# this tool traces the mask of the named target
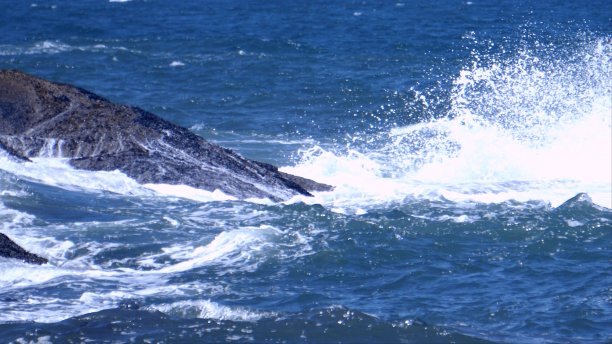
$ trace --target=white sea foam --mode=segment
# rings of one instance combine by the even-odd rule
[[[75,51],[94,52],[107,51],[111,52],[116,51],[129,51],[137,53],[139,52],[135,50],[130,50],[124,47],[116,47],[103,44],[83,45],[73,45],[57,40],[45,40],[32,43],[28,45],[7,45],[0,44],[0,56],[38,55],[49,54],[56,54]]]
[[[26,46],[0,45],[0,56],[34,55],[35,54],[55,54],[63,52],[75,50],[80,49],[60,41],[53,41],[47,40],[43,41],[37,42],[30,46]]]
[[[144,184],[145,187],[165,196],[170,196],[190,199],[202,202],[236,200],[236,197],[228,195],[219,190],[209,191],[204,190],[185,185],[156,184]]]
[[[38,284],[46,282],[57,277],[65,275],[65,272],[51,265],[45,264],[39,266],[23,262],[18,260],[6,258],[0,258],[0,266],[2,266],[2,274],[0,274],[0,288],[5,288],[7,287],[16,288]]]
[[[30,225],[35,218],[35,216],[22,212],[12,209],[8,208],[0,201],[0,228],[1,232],[6,234],[10,229],[17,227],[21,227],[25,226]]]
[[[32,296],[27,299],[21,300],[19,307],[8,309],[2,309],[2,313],[0,316],[0,321],[5,322],[28,322],[33,321],[41,323],[49,323],[58,322],[70,317],[97,311],[102,310],[97,308],[89,308],[77,300],[70,302],[56,298],[47,298]]]
[[[207,292],[211,291],[204,286],[184,285],[162,285],[166,279],[153,278],[145,279],[140,276],[106,274],[105,276],[97,276],[107,281],[113,281],[115,288],[107,291],[101,290],[82,292],[79,297],[60,298],[60,297],[29,295],[20,300],[18,306],[8,304],[0,306],[0,322],[15,321],[34,321],[44,323],[52,323],[83,314],[100,311],[106,309],[118,307],[123,300],[137,300],[150,296],[165,296],[172,295],[176,297],[185,297],[185,291],[193,291],[195,287]],[[78,278],[85,281],[91,281],[95,274],[90,271],[84,271],[82,275],[64,275],[64,278]],[[24,268],[25,273],[37,273],[27,268]],[[58,277],[63,275],[57,274],[52,277]]]
[[[29,251],[49,259],[49,263],[40,265],[26,263],[19,260],[4,258],[0,258],[0,268],[3,272],[0,276],[0,289],[7,289],[18,288],[46,283],[60,277],[93,278],[120,278],[126,274],[123,270],[107,271],[91,262],[93,256],[103,250],[112,248],[114,244],[93,243],[79,246],[68,240],[60,240],[50,237],[44,237],[38,228],[30,226],[11,228],[1,230],[21,247],[26,247]],[[66,261],[65,254],[70,251],[86,248],[88,246],[92,246],[87,257]]]
[[[150,196],[154,193],[119,171],[90,171],[74,169],[69,165],[65,159],[57,158],[33,158],[31,162],[21,162],[15,161],[5,156],[0,155],[0,169],[7,171],[20,177],[41,182],[48,185],[87,190],[103,190],[121,194]]]
[[[0,322],[15,321],[55,322],[78,315],[116,307],[124,300],[137,299],[153,296],[166,296],[185,297],[187,290],[190,294],[195,290],[199,290],[209,295],[218,293],[217,286],[207,286],[205,282],[196,284],[169,284],[164,272],[152,271],[144,271],[125,268],[110,269],[102,267],[92,263],[92,258],[99,251],[94,249],[88,256],[87,261],[75,262],[70,260],[70,264],[57,265],[58,261],[49,264],[35,265],[12,259],[0,258],[0,292],[9,294],[11,290],[20,290],[24,288],[42,284],[55,285],[59,288],[71,288],[72,281],[80,281],[77,283],[98,283],[103,280],[104,284],[112,283],[113,287],[109,290],[97,289],[86,291],[76,298],[69,293],[64,297],[23,295],[18,297],[28,297],[17,302],[0,304]],[[114,245],[102,244],[102,249],[107,249]],[[27,241],[29,247],[32,241]],[[60,241],[58,246],[63,246]]]
[[[168,283],[168,278],[175,273],[189,270],[208,265],[223,265],[225,274],[237,270],[252,270],[262,261],[260,256],[269,254],[284,233],[272,227],[264,226],[222,232],[207,245],[196,247],[180,244],[164,249],[162,255],[170,257],[179,263],[165,263],[156,270],[144,270],[128,268],[110,268],[96,265],[92,261],[93,256],[97,255],[99,250],[92,248],[86,260],[69,264],[54,264],[34,265],[11,259],[0,259],[0,288],[3,293],[42,284],[55,285],[59,288],[71,288],[72,281],[83,283],[98,283],[103,280],[105,285],[114,285],[109,289],[94,289],[82,292],[80,296],[76,298],[67,293],[65,297],[41,296],[19,296],[28,298],[15,303],[6,303],[0,306],[0,322],[19,321],[55,322],[78,315],[117,307],[125,300],[139,300],[150,297],[165,297],[182,298],[189,297],[195,290],[200,294],[212,295],[228,292],[218,286],[209,284],[205,281],[186,284]],[[180,316],[208,318],[224,320],[254,321],[272,314],[222,306],[209,301],[182,301],[169,304],[154,305],[148,308]],[[298,237],[290,240],[290,245],[306,245]],[[110,248],[114,244],[100,244],[102,250]]]
[[[209,191],[185,185],[157,184],[141,184],[118,170],[110,171],[91,171],[76,169],[70,166],[66,159],[61,158],[61,146],[55,140],[49,140],[49,144],[42,153],[46,157],[32,158],[30,162],[23,162],[10,158],[5,152],[0,149],[0,169],[4,170],[20,177],[49,185],[61,187],[67,189],[95,191],[107,191],[124,195],[147,196],[159,196],[176,197],[194,200],[200,202],[207,202],[237,200],[234,196],[228,195],[219,190]],[[269,199],[250,198],[246,201],[261,204],[272,204]],[[262,190],[266,189],[266,185],[259,185]]]
[[[168,283],[169,277],[177,273],[212,265],[222,266],[223,273],[254,270],[267,256],[284,257],[283,248],[289,248],[289,254],[306,254],[310,251],[309,238],[298,233],[289,233],[270,226],[247,227],[221,232],[211,241],[200,246],[194,246],[192,242],[182,243],[163,249],[159,256],[165,256],[159,263],[155,254],[142,257],[139,262],[151,261],[149,270],[143,270],[95,263],[95,258],[105,251],[118,247],[117,243],[99,242],[75,243],[42,236],[45,232],[61,231],[63,225],[38,227],[33,216],[4,207],[0,205],[0,217],[3,221],[1,229],[22,246],[49,259],[50,264],[34,265],[11,259],[0,259],[0,290],[5,293],[39,285],[54,285],[58,288],[72,288],[73,283],[81,284],[86,283],[113,285],[108,289],[93,288],[75,297],[68,293],[63,296],[20,296],[20,301],[0,304],[0,322],[15,321],[55,322],[79,315],[117,307],[125,300],[140,300],[150,297],[170,297],[183,299],[193,294],[194,290],[201,294],[212,295],[228,292],[221,287],[209,284],[205,281],[186,284]],[[209,301],[184,301],[150,307],[181,316],[191,316],[224,320],[254,321],[271,314],[222,306]],[[65,253],[79,251],[80,258],[66,260]],[[179,226],[180,221],[165,215],[164,220]],[[191,216],[206,216],[195,212]],[[74,222],[70,227],[81,226]],[[97,223],[87,222],[90,226]],[[258,216],[254,213],[247,216]]]
[[[209,300],[190,300],[188,301],[181,301],[165,304],[154,305],[147,307],[147,309],[156,310],[174,316],[178,316],[186,318],[194,318],[237,321],[256,321],[266,317],[270,317],[275,316],[275,313],[269,312],[257,312],[238,307],[232,307],[224,306]]]
[[[0,201],[0,233],[5,234],[11,240],[21,247],[27,247],[28,251],[53,261],[60,258],[73,244],[69,241],[58,240],[34,229],[33,223],[36,217],[27,213],[8,208]],[[0,259],[7,262],[3,269],[4,273],[0,276],[0,288],[4,285],[20,284],[18,281],[27,280],[32,277],[37,281],[47,281],[46,267],[42,269],[41,273],[34,276],[20,276],[10,272],[15,270],[22,271],[19,260],[17,265],[11,265],[15,261],[11,259]]]
[[[302,162],[296,166],[283,168],[284,171],[337,186],[333,192],[318,193],[314,199],[296,197],[292,201],[316,202],[325,204],[340,212],[358,212],[364,206],[400,201],[407,197],[442,198],[454,201],[501,202],[513,199],[518,201],[541,200],[557,205],[581,192],[587,192],[597,204],[611,208],[612,199],[612,87],[608,72],[611,67],[612,43],[604,39],[585,45],[570,57],[555,58],[556,51],[549,52],[546,60],[521,50],[514,59],[494,61],[483,66],[477,63],[462,71],[453,84],[451,112],[445,118],[411,126],[391,128],[381,134],[386,143],[377,149],[349,150],[341,154],[317,147],[304,151]]]
[[[278,259],[292,259],[313,253],[311,244],[312,236],[308,234],[302,234],[296,231],[284,231],[268,225],[263,225],[256,227],[245,227],[221,232],[210,241],[203,245],[199,246],[188,243],[177,243],[171,246],[162,248],[161,252],[142,257],[138,261],[139,265],[155,268],[152,270],[132,272],[137,275],[161,275],[170,274],[193,270],[205,266],[223,266],[223,273],[232,273],[236,271],[253,271],[269,256],[273,255]],[[121,272],[128,272],[124,268]]]
[[[212,262],[221,263],[228,268],[227,272],[231,272],[235,269],[248,270],[254,269],[260,261],[255,258],[259,255],[265,253],[267,249],[275,245],[273,238],[278,236],[282,233],[277,229],[270,226],[263,226],[255,228],[247,227],[223,232],[216,236],[211,242],[204,246],[192,247],[168,248],[166,252],[171,253],[170,257],[181,262],[161,268],[156,272],[171,273],[185,271],[209,264]]]

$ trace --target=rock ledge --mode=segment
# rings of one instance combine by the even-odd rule
[[[232,151],[209,142],[185,128],[178,126],[139,108],[115,104],[91,92],[69,85],[50,82],[15,70],[0,70],[0,147],[16,158],[25,161],[35,157],[58,157],[67,158],[72,166],[79,169],[100,171],[119,170],[141,183],[182,184],[210,191],[218,190],[240,199],[253,198],[268,198],[276,201],[285,200],[297,195],[311,196],[310,192],[331,190],[332,187],[314,181],[280,172],[275,166],[247,159]]]

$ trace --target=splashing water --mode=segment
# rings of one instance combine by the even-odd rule
[[[512,199],[520,201],[539,200],[557,205],[580,192],[589,192],[595,203],[612,208],[612,123],[612,88],[610,75],[612,50],[612,41],[607,38],[584,42],[570,53],[553,46],[536,43],[534,48],[519,50],[513,58],[491,57],[485,60],[476,55],[470,67],[463,69],[452,83],[450,110],[444,118],[409,126],[386,129],[382,135],[384,144],[373,149],[351,150],[343,154],[335,154],[318,147],[306,150],[301,165],[283,169],[291,173],[299,174],[338,186],[334,192],[318,195],[316,201],[336,206],[341,211],[348,207],[357,212],[365,205],[401,200],[407,197],[446,198],[452,201],[500,202]]]
[[[390,202],[400,202],[407,198],[447,199],[453,201],[501,202],[513,199],[519,201],[538,200],[557,205],[581,192],[589,193],[595,203],[612,208],[612,192],[612,87],[610,79],[612,43],[608,37],[580,41],[573,50],[535,42],[532,47],[520,49],[511,57],[474,54],[470,65],[459,72],[451,85],[449,110],[442,116],[431,116],[432,120],[416,124],[382,129],[375,137],[361,138],[371,145],[358,149],[354,148],[338,153],[316,146],[303,151],[301,163],[282,170],[336,186],[335,191],[317,194],[315,198],[297,197],[289,202],[322,203],[340,211],[363,212],[365,208]],[[58,159],[40,158],[28,170],[4,156],[0,150],[0,160],[4,170],[53,185],[76,186],[135,195],[152,195],[151,191],[168,196],[184,197],[203,202],[233,199],[221,193],[190,189],[183,186],[153,185],[140,185],[118,172],[99,172],[77,171]],[[418,103],[440,103],[439,99],[429,101],[424,95],[435,96],[433,92],[419,93],[413,90]],[[394,117],[398,109],[388,108]]]

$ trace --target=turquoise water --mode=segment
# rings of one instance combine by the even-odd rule
[[[50,264],[35,266],[0,258],[0,337],[9,342],[416,342],[606,343],[612,340],[612,117],[612,19],[609,1],[393,2],[183,2],[141,1],[113,2],[88,0],[76,2],[6,2],[0,15],[0,68],[18,69],[50,80],[74,84],[117,102],[142,107],[249,158],[280,165],[283,170],[337,186],[334,191],[277,203],[266,200],[232,201],[217,193],[139,184],[120,173],[77,171],[58,159],[40,158],[29,164],[13,163],[0,152],[0,230],[25,248],[50,260]]]

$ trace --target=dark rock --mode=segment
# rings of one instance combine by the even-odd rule
[[[295,195],[310,195],[311,191],[331,190],[330,186],[280,172],[272,165],[249,160],[230,150],[211,143],[184,128],[173,124],[139,108],[115,104],[93,93],[68,85],[49,82],[17,71],[1,70],[0,75],[0,147],[20,160],[43,156],[68,158],[71,165],[75,168],[100,171],[119,170],[141,183],[183,184],[211,191],[218,189],[227,194],[240,198],[269,198],[275,200],[287,199]]]
[[[590,196],[586,193],[578,193],[578,194],[566,201],[564,203],[557,207],[558,211],[560,209],[569,209],[587,206],[588,207],[592,206],[593,202]]]
[[[28,263],[39,264],[43,264],[48,262],[47,259],[38,256],[27,251],[15,243],[4,234],[0,233],[0,257],[19,259],[24,261]]]

